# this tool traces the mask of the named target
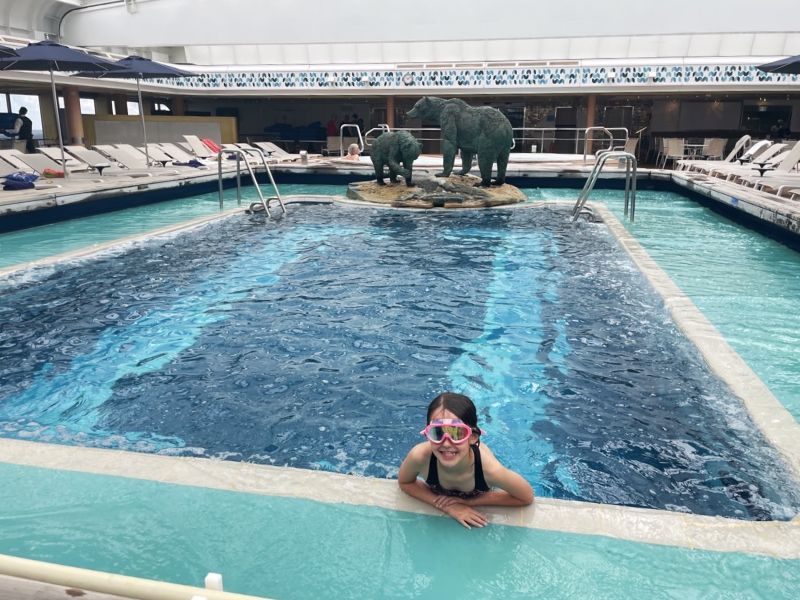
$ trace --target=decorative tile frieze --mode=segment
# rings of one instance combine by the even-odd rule
[[[416,88],[452,90],[476,88],[545,88],[655,86],[729,84],[733,85],[786,84],[800,84],[800,76],[764,73],[750,65],[690,65],[563,67],[518,67],[498,68],[393,70],[373,71],[277,71],[205,73],[195,78],[174,80],[155,80],[151,82],[171,87],[201,89],[272,90],[311,89],[321,91],[329,89],[371,89],[400,90]]]

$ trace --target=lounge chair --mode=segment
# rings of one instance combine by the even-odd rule
[[[691,160],[684,160],[678,161],[678,169],[683,170],[692,170],[695,165],[702,167],[708,167],[712,165],[717,166],[723,163],[733,164],[740,153],[746,152],[752,146],[748,146],[751,142],[751,137],[748,135],[744,135],[736,142],[729,154],[720,160],[713,161],[708,159],[699,160],[695,159]]]
[[[196,158],[184,149],[176,144],[172,143],[158,143],[154,145],[160,149],[174,161],[183,162],[188,162],[192,160]]]
[[[729,164],[712,169],[707,172],[711,176],[718,177],[730,180],[735,180],[741,176],[745,176],[755,173],[754,169],[763,167],[766,170],[776,167],[785,156],[788,151],[785,144],[772,144],[750,161],[739,164]]]
[[[164,170],[148,167],[145,155],[134,147],[127,144],[120,144],[118,145],[95,145],[93,148],[106,156],[116,163],[121,167],[125,169],[125,174],[137,177],[148,177],[156,175],[175,174],[180,173],[176,170]]]
[[[67,169],[71,172],[90,170],[90,168],[85,161],[80,160],[71,155],[67,150],[67,146],[64,149],[64,157]],[[49,147],[41,147],[37,148],[37,151],[47,156],[61,166],[61,149],[58,147],[51,146]]]
[[[77,160],[80,161],[92,170],[97,170],[99,175],[103,175],[103,170],[112,168],[111,162],[105,157],[99,153],[79,145],[64,146],[66,151]]]
[[[5,159],[5,156],[0,156],[0,179],[4,178],[7,175],[20,171],[29,173],[33,170],[29,167],[21,168]],[[47,179],[41,179],[34,182],[34,189],[42,189],[57,188],[61,186]]]
[[[268,158],[273,158],[280,162],[288,162],[299,161],[302,155],[289,153],[272,142],[254,142],[253,145],[261,149]],[[317,155],[308,155],[311,156],[319,156]]]
[[[708,174],[712,171],[721,167],[725,167],[743,164],[754,159],[772,145],[772,142],[768,140],[761,140],[753,144],[738,157],[734,153],[736,148],[722,161],[712,161],[708,160],[696,161],[690,161],[689,170],[701,173]]]
[[[147,143],[147,154],[151,160],[157,162],[163,167],[170,163],[174,163],[174,159],[166,153],[156,143]],[[144,147],[138,148],[136,149],[143,153],[145,152]]]
[[[63,168],[59,163],[40,153],[30,154],[26,154],[14,149],[8,149],[4,150],[0,150],[0,156],[7,162],[11,164],[18,170],[28,172],[34,172],[43,176],[46,169],[58,172],[62,172]]]
[[[216,158],[218,153],[211,150],[207,147],[197,135],[184,135],[183,136],[196,158],[203,159]]]
[[[175,143],[156,143],[157,148],[172,160],[172,167],[179,169],[189,166],[192,168],[209,169],[209,162],[198,159],[194,156]]]

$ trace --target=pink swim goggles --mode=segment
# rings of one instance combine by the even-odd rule
[[[419,434],[426,436],[429,441],[437,445],[443,443],[445,439],[449,439],[451,443],[458,445],[465,443],[469,440],[473,432],[472,428],[462,421],[457,419],[435,419],[428,424]],[[484,432],[479,429],[478,432],[482,434]]]

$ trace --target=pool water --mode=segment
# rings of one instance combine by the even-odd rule
[[[585,598],[761,598],[794,600],[800,588],[800,561],[733,553],[721,553],[635,543],[599,537],[493,525],[484,529],[467,531],[451,519],[429,517],[371,507],[325,504],[312,501],[254,495],[103,476],[0,464],[0,506],[17,508],[13,518],[4,519],[0,545],[1,553],[201,587],[207,571],[222,573],[226,590],[289,600],[336,598],[347,600],[478,598],[527,599],[537,597],[558,599]]]
[[[738,400],[708,372],[694,348],[676,331],[662,304],[602,225],[571,222],[565,210],[538,209],[440,214],[322,206],[293,206],[288,218],[269,222],[260,217],[235,217],[180,236],[135,247],[125,254],[94,260],[6,290],[0,316],[7,324],[0,338],[0,434],[23,439],[224,458],[391,477],[423,425],[426,402],[442,389],[468,392],[478,405],[488,445],[544,495],[749,519],[789,519],[796,515],[800,496],[784,464],[757,431]]]
[[[659,265],[725,337],[727,341],[758,375],[793,416],[800,421],[800,320],[795,318],[800,290],[800,253],[772,239],[752,231],[676,193],[666,192],[639,192],[634,224],[622,217],[623,199],[621,192],[596,192]],[[575,198],[574,190],[528,190],[529,196],[535,199],[565,200]]]
[[[194,218],[218,214],[220,210],[218,192],[156,203],[75,219],[67,220],[32,228],[0,234],[0,269],[23,263],[33,261],[134,235],[142,234],[160,228],[179,224]],[[281,195],[307,194],[322,195],[344,194],[343,186],[323,185],[285,184],[280,186]],[[223,208],[227,210],[236,206],[236,190],[225,190]],[[242,203],[245,207],[257,198],[251,187],[242,189]]]

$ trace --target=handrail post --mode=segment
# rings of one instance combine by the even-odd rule
[[[239,153],[240,152],[236,152],[236,171],[237,193],[237,205],[241,207],[241,172],[240,167],[241,157]]]
[[[219,207],[221,211],[223,208],[223,192],[222,169],[222,157],[220,152],[217,157],[218,167],[218,173],[219,195]]]

